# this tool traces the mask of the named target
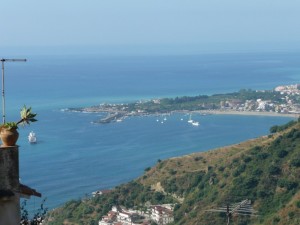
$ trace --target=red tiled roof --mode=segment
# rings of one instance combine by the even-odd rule
[[[156,210],[161,214],[164,212],[170,214],[172,214],[172,211],[162,206],[159,205],[153,206],[150,207]]]
[[[101,190],[102,194],[107,194],[113,191],[111,190]]]

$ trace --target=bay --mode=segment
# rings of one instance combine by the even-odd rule
[[[214,115],[202,116],[196,114],[192,117],[201,123],[199,127],[194,127],[187,123],[188,116],[181,114],[171,115],[164,124],[156,122],[157,116],[127,118],[124,122],[101,125],[90,123],[100,118],[103,114],[66,112],[60,109],[71,107],[96,105],[105,102],[116,103],[136,101],[142,99],[233,92],[243,88],[262,89],[270,89],[279,85],[297,83],[300,77],[298,62],[300,58],[300,54],[295,53],[257,54],[220,54],[184,56],[131,56],[125,57],[93,55],[45,56],[29,56],[26,63],[10,63],[5,64],[6,83],[7,120],[17,120],[19,108],[24,104],[32,106],[34,111],[38,113],[38,122],[20,129],[20,174],[21,182],[36,189],[47,198],[46,204],[50,209],[58,206],[70,199],[79,198],[96,190],[107,189],[136,178],[143,174],[145,168],[154,165],[158,160],[211,149],[240,142],[252,138],[268,134],[271,125],[287,123],[291,118],[279,117]],[[27,141],[27,135],[32,129],[38,134],[38,144],[30,145]],[[35,208],[37,199],[31,200]]]

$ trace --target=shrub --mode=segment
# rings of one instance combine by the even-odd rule
[[[246,163],[251,161],[252,159],[252,158],[248,156],[244,158],[244,162]]]
[[[260,198],[264,198],[268,196],[270,194],[268,193],[264,190],[260,190],[259,192],[258,190],[258,197]]]
[[[158,201],[159,202],[163,200],[164,196],[161,192],[155,192],[154,197],[154,199]]]
[[[249,177],[251,178],[247,178],[245,182],[245,188],[249,189],[252,188],[256,187],[258,183],[258,182],[257,178],[253,177]]]
[[[263,172],[261,169],[257,168],[255,170],[254,168],[253,175],[258,176],[262,174]]]
[[[221,172],[223,172],[225,168],[224,166],[221,166],[217,169]]]
[[[279,127],[276,125],[274,127],[273,125],[270,129],[270,133],[276,133],[277,132]]]
[[[238,163],[239,159],[238,158],[234,158],[233,161],[233,163]]]
[[[261,160],[265,159],[270,155],[267,153],[261,152],[263,153],[259,153],[257,156],[257,158]]]
[[[300,132],[299,131],[295,131],[297,132],[294,132],[293,137],[293,139],[299,138],[300,136]]]
[[[273,143],[275,145],[279,145],[282,140],[282,136],[281,135],[276,139],[275,140]]]
[[[236,170],[231,174],[235,177],[237,177],[238,176],[245,171],[246,166],[247,165],[243,164],[239,166],[238,166]]]
[[[279,187],[284,188],[288,189],[286,190],[291,190],[297,188],[298,184],[298,183],[291,181],[290,181],[286,179],[280,179],[278,182]]]
[[[276,175],[280,174],[281,170],[278,166],[272,165],[268,168],[268,172],[272,175]]]
[[[273,218],[273,224],[278,224],[276,223],[280,222],[280,218],[276,216],[276,217]]]
[[[177,171],[173,169],[170,169],[169,172],[169,174],[174,175],[178,172]]]
[[[235,177],[239,176],[240,174],[238,170],[234,170],[236,171],[233,171],[232,176]]]
[[[298,167],[300,167],[300,157],[298,157],[291,160],[291,166]]]
[[[193,159],[196,161],[198,161],[204,158],[200,156],[198,156]]]
[[[283,158],[289,153],[285,150],[280,150],[277,152],[277,156],[280,158]]]
[[[287,213],[289,214],[288,215],[291,220],[295,215],[296,214],[292,211]]]
[[[148,167],[143,170],[146,172],[151,170],[151,167]]]

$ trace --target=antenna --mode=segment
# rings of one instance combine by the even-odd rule
[[[3,123],[5,123],[5,88],[4,83],[5,85],[4,80],[4,63],[7,62],[25,62],[28,60],[24,59],[5,59],[3,58],[0,60],[2,64],[2,109]]]
[[[254,210],[251,205],[251,200],[249,200],[247,199],[240,202],[231,204],[227,204],[224,206],[220,207],[216,209],[207,210],[205,211],[212,212],[222,212],[226,213],[227,219],[227,225],[229,225],[230,221],[230,219],[234,213],[236,215],[253,216],[257,216],[257,211]]]

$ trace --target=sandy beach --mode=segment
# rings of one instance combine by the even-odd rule
[[[277,116],[284,117],[298,118],[300,115],[300,114],[296,114],[288,113],[290,114],[285,113],[267,112],[246,111],[225,110],[200,110],[198,111],[194,111],[195,113],[208,114],[214,114],[219,115],[217,114],[228,115],[237,115],[254,116],[274,116],[279,117]]]

